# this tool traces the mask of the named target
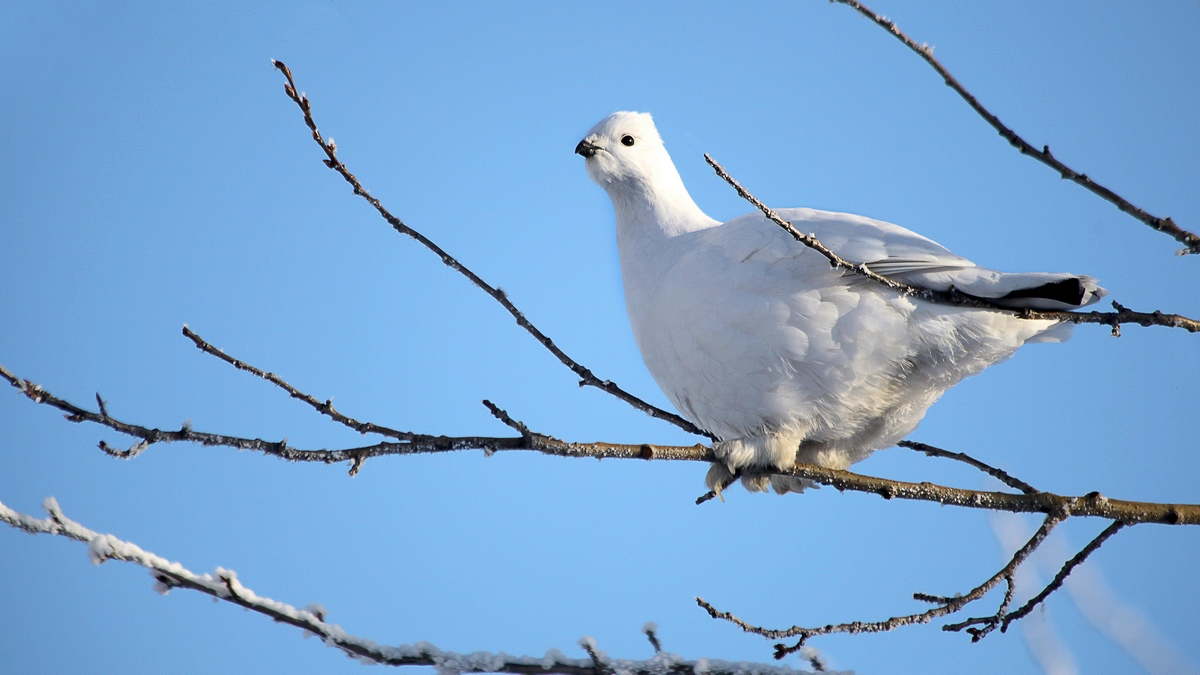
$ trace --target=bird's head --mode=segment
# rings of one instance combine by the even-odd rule
[[[646,185],[652,184],[665,166],[674,167],[649,113],[621,111],[612,114],[594,126],[575,148],[575,152],[585,158],[589,177],[607,190],[629,188],[637,184]]]
[[[589,177],[607,191],[616,210],[619,242],[623,231],[670,236],[720,224],[703,213],[690,197],[649,114],[623,111],[614,113],[595,125],[576,147],[575,152],[585,157]]]

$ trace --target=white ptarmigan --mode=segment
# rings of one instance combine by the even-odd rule
[[[663,392],[685,418],[720,438],[713,448],[722,461],[711,468],[705,482],[717,490],[744,468],[743,484],[750,490],[798,490],[805,482],[753,473],[754,467],[787,469],[800,462],[841,469],[895,443],[913,430],[939,395],[961,380],[1007,358],[1028,341],[1059,341],[1069,335],[1071,324],[1019,318],[1011,313],[933,303],[903,295],[858,275],[832,269],[825,258],[804,246],[757,212],[722,224],[706,215],[691,199],[648,113],[616,112],[596,125],[575,148],[586,160],[588,175],[608,192],[614,206],[619,254],[629,320],[645,364]],[[1072,309],[1092,303],[1107,293],[1090,277],[1059,273],[1007,274],[986,269],[903,227],[856,215],[799,208],[776,210],[780,216],[848,260],[911,286],[939,290],[951,288],[1011,308]]]

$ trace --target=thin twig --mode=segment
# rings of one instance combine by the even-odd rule
[[[1047,515],[1038,531],[1018,550],[1001,570],[965,595],[945,598],[945,602],[922,613],[893,617],[882,621],[868,622],[859,621],[811,628],[796,626],[784,630],[767,629],[749,623],[730,613],[721,611],[700,598],[696,598],[697,603],[708,612],[712,618],[728,621],[746,632],[772,639],[800,638],[793,645],[775,644],[775,658],[780,659],[803,648],[806,642],[813,637],[838,633],[867,633],[891,631],[904,626],[928,623],[933,620],[959,611],[968,604],[983,597],[1001,581],[1013,573],[1044,540],[1053,528],[1070,515],[1065,511],[1058,511]]]
[[[1120,336],[1119,325],[1129,323],[1145,326],[1155,325],[1185,329],[1190,332],[1200,332],[1200,321],[1174,314],[1134,312],[1113,301],[1116,312],[1072,312],[1006,308],[978,297],[965,294],[952,287],[946,291],[942,291],[912,286],[875,273],[864,263],[855,263],[843,258],[820,242],[815,236],[801,232],[758,199],[729,174],[715,159],[705,153],[705,160],[737,193],[761,211],[767,218],[790,234],[794,239],[824,256],[834,268],[857,274],[899,293],[916,297],[929,302],[1009,313],[1024,319],[1061,321],[1078,324],[1091,323],[1110,326],[1114,336]]]
[[[535,436],[524,423],[514,419],[504,410],[500,408],[490,401],[485,399],[481,402],[496,418],[506,425],[520,433],[522,437],[527,439]]]
[[[997,628],[1005,616],[1015,594],[1016,585],[1014,575],[1010,575],[1006,578],[1007,584],[1005,595],[996,613],[988,617],[973,617],[961,622],[942,626],[942,631],[957,632],[965,629],[971,636],[973,642],[978,642]]]
[[[1063,566],[1050,583],[1040,592],[1019,609],[1005,616],[1001,628],[1001,632],[1005,632],[1009,624],[1029,614],[1036,606],[1042,602],[1052,593],[1060,588],[1072,571],[1105,543],[1110,538],[1122,529],[1131,524],[1124,521],[1116,521],[1109,526],[1067,562]]]
[[[1035,494],[1041,491],[999,469],[982,462],[964,453],[948,451],[923,443],[905,440],[897,443],[898,447],[903,447],[924,453],[928,456],[946,458],[962,462],[972,466],[996,478],[1009,486],[1019,490],[1026,494]]]
[[[299,390],[288,383],[274,373],[267,372],[231,356],[206,341],[185,324],[181,332],[199,349],[233,366],[239,370],[250,373],[273,384],[287,392],[291,397],[306,403],[322,414],[327,416],[339,423],[363,434],[373,433],[405,441],[412,440],[418,436],[411,432],[398,430],[368,422],[361,422],[336,411],[330,398],[323,403],[314,397]]]
[[[174,442],[193,442],[208,446],[221,446],[261,452],[288,460],[330,463],[346,461],[358,463],[367,458],[385,455],[425,454],[475,449],[494,452],[510,450],[533,451],[555,456],[568,457],[714,462],[718,460],[711,448],[699,444],[691,446],[570,442],[533,432],[521,437],[448,436],[415,434],[413,440],[405,442],[386,442],[367,446],[337,450],[302,450],[289,446],[285,441],[275,442],[196,431],[186,425],[176,432],[127,423],[109,415],[103,416],[59,398],[33,382],[18,378],[0,365],[0,376],[35,403],[52,406],[67,413],[68,421],[95,423],[141,440],[138,446]],[[1072,515],[1140,523],[1180,525],[1200,525],[1200,504],[1167,504],[1109,499],[1096,491],[1076,498],[1047,492],[1024,494],[971,490],[937,485],[929,482],[915,483],[880,478],[800,463],[787,471],[763,472],[806,479],[841,490],[875,494],[886,499],[915,500],[962,507],[1022,513],[1054,513],[1065,509]],[[118,454],[101,443],[107,453]]]
[[[998,628],[1005,633],[1010,624],[1026,616],[1049,596],[1060,588],[1069,574],[1093,553],[1107,540],[1130,523],[1115,521],[1066,563],[1047,586],[1018,610],[1011,613],[1007,613],[1014,591],[1013,580],[1009,581],[1010,585],[1003,602],[994,614],[984,617],[973,617],[960,622],[943,626],[942,631],[957,632],[965,630],[972,636],[972,642],[977,642]]]
[[[855,0],[833,0],[852,8],[886,30],[917,54],[943,78],[944,82],[1007,141],[1022,154],[1032,157],[1057,172],[1062,178],[1074,182],[1114,205],[1119,209],[1154,229],[1169,235],[1187,247],[1178,251],[1179,255],[1200,253],[1200,236],[1179,228],[1170,217],[1161,218],[1150,214],[1083,174],[1077,172],[1066,165],[1052,155],[1048,145],[1038,150],[1001,122],[998,117],[985,108],[933,55],[933,48],[925,44],[918,44],[901,30],[893,21],[881,16]]]
[[[733,663],[707,659],[702,662],[684,660],[674,654],[658,653],[651,659],[642,661],[605,659],[603,668],[589,659],[570,659],[553,649],[543,657],[516,657],[501,653],[478,652],[465,654],[443,651],[428,643],[392,647],[346,633],[340,626],[326,622],[324,610],[310,605],[310,609],[301,609],[257,594],[241,584],[235,571],[219,568],[212,574],[199,574],[112,535],[97,533],[66,517],[52,496],[44,502],[49,518],[41,519],[17,512],[0,502],[0,521],[29,533],[61,536],[88,544],[89,555],[95,563],[115,560],[133,563],[151,570],[158,584],[157,589],[164,594],[175,588],[194,590],[266,616],[277,622],[296,627],[351,656],[377,664],[395,666],[433,666],[441,673],[511,673],[517,675],[605,675],[614,671],[636,675],[796,675],[794,670],[763,664]]]
[[[705,152],[704,157],[707,163],[712,167],[719,177],[726,181],[739,195],[757,208],[769,219],[790,234],[795,240],[816,251],[826,258],[832,267],[857,274],[902,294],[911,295],[932,301],[941,300],[940,292],[916,287],[890,279],[870,270],[866,264],[857,264],[846,260],[819,241],[815,236],[801,232],[789,222],[783,219],[746,189],[734,178],[709,154]],[[945,302],[949,302],[948,296]]]
[[[508,298],[504,291],[492,286],[429,239],[397,218],[376,198],[367,191],[336,154],[337,149],[332,140],[326,142],[317,127],[311,113],[311,105],[305,94],[299,93],[290,70],[282,61],[272,60],[273,64],[287,79],[284,90],[302,111],[305,123],[312,133],[313,140],[322,148],[328,159],[322,160],[326,166],[336,171],[352,186],[354,193],[364,199],[398,232],[416,240],[439,257],[443,263],[461,274],[499,303],[523,328],[559,360],[580,378],[580,385],[595,387],[654,417],[671,423],[688,432],[717,440],[715,436],[699,428],[676,414],[661,409],[625,391],[612,381],[599,379],[587,368],[571,358],[548,337],[532,324]]]

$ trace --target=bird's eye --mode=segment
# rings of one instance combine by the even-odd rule
[[[630,135],[624,135],[621,139],[621,143],[625,146],[629,147],[635,145],[635,139]]]

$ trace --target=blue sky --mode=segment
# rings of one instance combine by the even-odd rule
[[[814,0],[735,8],[717,3],[422,4],[312,2],[245,5],[3,3],[0,24],[0,252],[0,364],[82,405],[101,391],[114,415],[140,423],[282,439],[301,447],[343,447],[362,441],[275,390],[197,351],[178,332],[184,322],[210,341],[360,418],[426,433],[506,435],[478,401],[488,397],[539,431],[568,439],[691,444],[695,439],[585,388],[494,304],[414,242],[395,234],[323,164],[269,59],[287,61],[352,171],[397,214],[500,287],[571,356],[644,398],[667,405],[642,365],[624,315],[610,204],[570,150],[593,123],[616,109],[651,111],[695,199],[721,220],[750,210],[702,162],[708,151],[768,204],[845,210],[902,224],[997,270],[1091,273],[1128,307],[1200,315],[1200,259],[1172,256],[1178,245],[1012,150],[911,52],[848,8]],[[300,606],[319,601],[347,631],[390,644],[428,640],[445,649],[575,653],[584,634],[613,656],[648,657],[642,622],[657,621],[666,647],[685,656],[768,661],[771,644],[709,619],[691,600],[697,594],[752,621],[774,626],[877,619],[920,609],[910,593],[963,593],[999,568],[1002,555],[987,514],[825,490],[784,498],[731,491],[727,502],[695,506],[705,467],[478,453],[373,460],[352,480],[341,466],[295,465],[235,450],[162,445],[127,463],[103,456],[96,441],[125,442],[113,432],[71,424],[13,392],[0,394],[0,501],[28,513],[53,494],[71,517],[203,572],[223,565],[258,593]],[[874,5],[924,43],[987,105],[1019,133],[1148,210],[1200,229],[1200,7],[1195,3],[917,3]],[[1049,491],[1188,503],[1200,501],[1194,417],[1200,403],[1200,337],[1129,326],[1120,340],[1085,325],[1067,345],[1035,345],[946,394],[911,438],[973,454]],[[145,571],[116,562],[94,569],[77,543],[0,530],[0,670],[7,672],[352,672],[362,667],[293,629],[183,591],[157,596]],[[1194,529],[1140,526],[1115,538],[1091,561],[1117,593],[1199,663],[1200,539]],[[833,666],[865,673],[1038,671],[1019,630],[975,644],[929,625],[876,636],[835,636],[814,641]],[[1053,624],[1083,673],[1136,673],[1137,663],[1089,625],[1065,594],[1030,620]],[[987,487],[972,471],[893,448],[857,466],[864,474]],[[1061,529],[1079,547],[1104,524],[1073,520]]]

